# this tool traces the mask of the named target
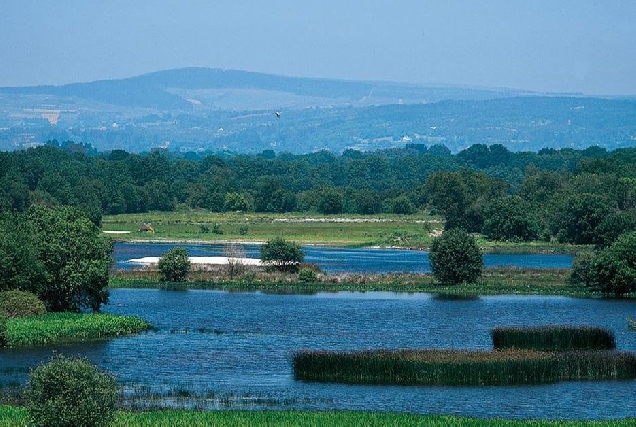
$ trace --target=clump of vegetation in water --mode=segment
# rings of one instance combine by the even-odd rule
[[[158,266],[161,276],[161,281],[168,282],[184,282],[186,281],[191,268],[191,264],[189,259],[187,249],[180,247],[174,247],[168,251],[159,259]]]
[[[292,360],[294,375],[297,380],[359,384],[447,385],[505,385],[550,383],[567,380],[636,379],[636,354],[612,351],[588,351],[542,352],[525,350],[474,351],[470,350],[375,350],[345,352],[333,351],[300,351],[293,354]]]
[[[39,366],[31,372],[25,392],[26,408],[30,416],[31,424],[35,426],[106,426],[114,419],[115,404],[117,399],[117,385],[113,376],[99,369],[84,359],[68,359],[61,355],[56,355],[46,364]]]
[[[612,351],[616,347],[614,335],[603,328],[587,327],[550,326],[525,328],[495,328],[492,332],[494,351],[455,350],[399,350],[343,351],[300,351],[293,354],[292,362],[295,379],[310,381],[375,384],[454,385],[503,385],[549,383],[568,380],[636,379],[636,353]]]
[[[104,313],[50,313],[45,315],[12,319],[7,319],[6,346],[13,347],[36,346],[60,342],[72,342],[105,339],[113,337],[137,333],[153,328],[150,324],[141,318],[132,316],[122,316]]]
[[[519,349],[543,351],[589,350],[611,350],[616,348],[616,341],[613,332],[604,328],[585,326],[542,326],[538,327],[497,327],[492,330],[492,341],[495,349]]]

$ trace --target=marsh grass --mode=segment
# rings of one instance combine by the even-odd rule
[[[45,315],[11,319],[7,323],[7,346],[12,347],[37,346],[59,343],[96,340],[137,333],[151,329],[151,325],[141,318],[132,316],[122,316],[104,313],[50,313]]]
[[[519,349],[543,351],[589,350],[611,350],[616,348],[616,341],[613,332],[604,328],[588,326],[556,326],[518,327],[496,327],[491,331],[494,349]]]
[[[374,350],[345,352],[331,351],[298,351],[291,356],[294,375],[297,380],[308,381],[359,384],[441,385],[460,386],[484,386],[551,383],[567,380],[602,380],[636,378],[636,354],[610,351],[545,352],[522,350],[477,351],[467,350]]]

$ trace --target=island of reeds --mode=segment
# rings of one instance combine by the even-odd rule
[[[538,384],[575,380],[612,380],[636,378],[636,353],[615,351],[615,340],[611,332],[600,328],[558,326],[535,328],[498,328],[493,331],[494,349],[490,351],[460,350],[413,349],[350,351],[297,351],[292,357],[294,375],[297,380],[357,384],[448,385],[467,386],[494,385]]]

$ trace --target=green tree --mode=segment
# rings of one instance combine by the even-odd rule
[[[40,366],[31,371],[25,392],[26,408],[29,414],[33,425],[50,427],[61,426],[77,427],[86,426],[106,426],[114,419],[114,414],[117,397],[117,384],[113,376],[101,370],[84,359],[67,358],[61,355],[56,355],[46,364]]]
[[[433,241],[430,251],[429,256],[432,271],[437,280],[444,284],[474,283],[481,276],[483,268],[483,261],[481,251],[477,245],[475,239],[463,229],[454,229],[445,231]]]
[[[158,267],[160,271],[162,281],[171,282],[184,282],[186,281],[191,268],[191,264],[189,259],[187,249],[180,247],[174,247],[165,253],[159,260]]]
[[[527,241],[536,239],[538,236],[538,226],[531,214],[530,208],[520,196],[506,196],[501,198],[498,198],[489,204],[484,213],[485,218],[482,233],[489,239],[500,241]]]
[[[596,229],[611,212],[611,208],[609,207],[605,198],[599,195],[586,193],[587,194],[572,194],[567,196],[558,204],[552,222],[552,232],[556,236],[558,241],[562,243],[583,244],[592,244],[597,240],[596,233]]]
[[[0,291],[13,290],[24,290],[38,294],[42,292],[45,280],[45,266],[38,256],[35,240],[35,231],[26,214],[0,214]]]
[[[110,268],[112,261],[113,246],[111,241],[101,233],[100,229],[80,210],[70,207],[56,207],[32,206],[29,211],[29,219],[33,226],[35,251],[38,259],[45,269],[44,284],[36,289],[36,293],[46,304],[49,311],[79,311],[85,307],[97,312],[103,304],[107,303],[109,294],[107,288]]]
[[[621,296],[636,291],[636,232],[631,232],[621,235],[617,241],[607,248],[597,253],[589,263],[587,274],[581,276],[586,279],[580,284],[587,285],[591,290],[617,296]],[[574,268],[571,278],[572,282],[576,282],[577,278],[573,276],[578,271]]]
[[[268,264],[281,271],[296,272],[299,270],[300,265],[304,259],[304,253],[302,249],[297,243],[287,241],[280,237],[276,237],[276,238],[269,240],[261,247],[260,256],[262,262]]]
[[[322,190],[320,196],[318,207],[318,212],[325,214],[340,214],[343,210],[343,206],[344,202],[342,193],[334,188],[330,187]]]

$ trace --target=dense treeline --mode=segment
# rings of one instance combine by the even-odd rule
[[[267,150],[258,155],[221,156],[190,153],[181,155],[158,151],[140,155],[118,150],[106,153],[88,155],[82,146],[68,142],[61,144],[53,141],[44,146],[20,151],[0,152],[0,211],[25,211],[31,204],[70,205],[82,209],[98,224],[102,214],[133,213],[151,211],[170,211],[182,207],[208,209],[212,211],[303,212],[374,214],[385,212],[405,214],[427,209],[444,217],[448,228],[461,227],[496,240],[526,240],[555,238],[562,242],[608,246],[622,232],[636,227],[636,148],[627,148],[609,152],[599,147],[584,149],[545,149],[538,152],[512,152],[501,145],[474,145],[453,156],[445,146],[410,145],[405,148],[372,152],[346,151],[340,155],[324,151],[305,155],[277,154]]]

